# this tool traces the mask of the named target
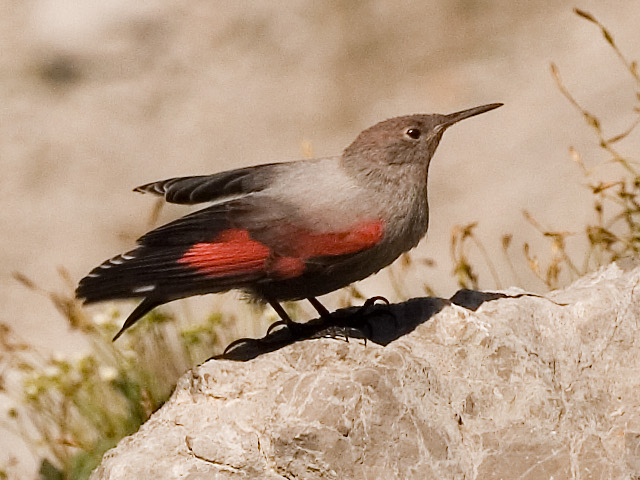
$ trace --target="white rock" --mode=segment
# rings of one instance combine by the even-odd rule
[[[613,264],[546,298],[524,297],[486,301],[473,313],[439,299],[416,299],[392,308],[402,326],[422,321],[412,332],[388,342],[394,322],[384,315],[371,319],[372,337],[382,343],[320,339],[301,341],[247,361],[211,360],[183,376],[170,400],[136,433],[107,453],[92,480],[144,478],[165,479],[331,479],[526,478],[634,478],[640,475],[640,349],[638,341],[640,268],[625,271]]]

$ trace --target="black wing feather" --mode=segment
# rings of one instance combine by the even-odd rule
[[[230,206],[227,202],[199,210],[161,226],[147,233],[136,241],[141,245],[162,247],[177,246],[190,246],[196,243],[210,241],[220,232],[229,227],[229,215]]]
[[[138,239],[139,246],[135,249],[106,261],[94,269],[80,282],[76,292],[77,297],[84,299],[86,303],[123,298],[138,298],[162,295],[166,301],[200,293],[223,291],[236,287],[256,278],[257,273],[219,277],[206,277],[191,267],[179,261],[187,250],[197,243],[212,241],[222,231],[230,227],[228,213],[233,202],[226,202],[200,210],[155,229]]]
[[[212,175],[200,176],[178,177],[146,184],[135,188],[134,191],[142,193],[151,193],[157,195],[164,196],[167,202],[181,204],[194,204],[214,201],[226,197],[245,194],[259,191],[265,188],[268,183],[271,172],[276,164],[267,164],[228,171]]]
[[[197,243],[211,241],[222,231],[231,227],[230,218],[247,209],[242,201],[224,201],[225,197],[243,196],[263,190],[271,180],[276,163],[239,169],[208,176],[179,177],[140,186],[135,191],[163,195],[168,203],[191,204],[214,201],[218,203],[164,225],[140,237],[137,248],[125,254],[112,258],[93,270],[81,280],[76,290],[76,296],[88,303],[118,299],[143,298],[142,302],[130,315],[114,340],[146,313],[157,306],[167,302],[188,296],[225,291],[234,288],[240,288],[262,276],[261,272],[241,273],[215,277],[204,275],[180,261],[187,250]]]
[[[252,273],[215,277],[207,277],[187,265],[178,262],[186,248],[165,248],[160,251],[154,248],[140,247],[123,255],[116,256],[97,267],[81,280],[76,290],[76,296],[86,303],[90,303],[108,300],[149,297],[162,299],[161,303],[193,295],[225,291],[231,288],[239,287],[257,277],[260,273]]]

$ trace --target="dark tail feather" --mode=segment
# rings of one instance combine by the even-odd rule
[[[94,269],[84,278],[80,281],[75,293],[78,298],[83,299],[85,303],[91,303],[107,300],[148,297],[158,279],[158,272],[174,267],[176,259],[180,257],[183,250],[168,249],[157,252],[148,252],[145,248],[140,247],[129,252],[112,258]],[[144,286],[148,286],[147,290],[138,291]]]
[[[165,302],[155,300],[149,297],[147,297],[136,307],[126,320],[122,327],[118,332],[112,339],[114,342],[130,327],[146,314],[156,307]]]
[[[145,247],[139,247],[134,250],[112,258],[93,270],[84,278],[80,282],[75,293],[78,298],[83,299],[85,303],[91,303],[108,300],[135,298],[145,298],[151,296],[158,286],[169,284],[176,290],[187,289],[197,282],[200,276],[196,270],[177,262],[185,251],[185,247],[150,248]]]
[[[194,295],[219,292],[240,287],[263,273],[258,271],[217,277],[204,275],[196,269],[179,262],[186,247],[175,247],[157,248],[142,246],[127,253],[112,258],[93,270],[81,280],[75,292],[77,297],[87,303],[121,299],[139,298],[143,299],[126,320],[122,328],[114,338],[114,342],[127,329],[152,309],[167,302]]]

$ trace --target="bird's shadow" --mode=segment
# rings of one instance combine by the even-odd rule
[[[294,332],[285,326],[273,330],[261,339],[241,339],[232,343],[223,353],[211,358],[240,361],[248,361],[262,354],[272,352],[299,341],[321,338],[358,339],[384,346],[414,330],[419,325],[425,323],[446,306],[455,304],[471,310],[476,310],[484,302],[512,296],[500,293],[469,290],[461,290],[449,299],[434,297],[415,298],[396,304],[378,304],[361,307],[351,307],[338,310],[332,313],[330,318],[317,318],[308,322],[297,324]]]

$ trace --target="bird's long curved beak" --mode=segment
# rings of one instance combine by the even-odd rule
[[[460,121],[476,115],[484,113],[497,108],[503,105],[502,103],[494,103],[480,106],[469,109],[464,110],[446,115],[443,115],[443,120],[439,127],[446,128]]]

